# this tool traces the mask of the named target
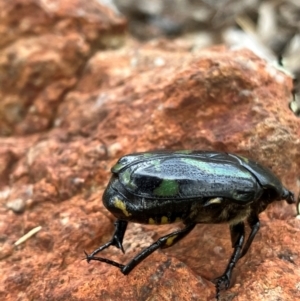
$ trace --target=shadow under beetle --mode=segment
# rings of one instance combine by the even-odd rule
[[[251,160],[233,154],[208,151],[159,151],[131,154],[122,157],[111,169],[113,175],[103,195],[103,204],[117,219],[115,223],[115,231],[111,240],[89,254],[85,253],[87,261],[95,260],[118,267],[124,275],[129,274],[132,269],[158,248],[167,248],[173,245],[184,237],[194,228],[197,223],[229,223],[232,246],[234,250],[224,273],[215,280],[216,288],[216,298],[219,298],[220,291],[229,287],[233,269],[239,259],[246,254],[260,226],[258,215],[267,208],[269,204],[277,200],[285,200],[290,204],[295,203],[293,193],[286,189],[279,180],[270,170]],[[166,224],[180,221],[185,225],[185,227],[160,238],[133,258],[128,264],[124,265],[108,259],[94,256],[98,253],[112,245],[124,251],[122,243],[128,222],[147,224]],[[245,243],[245,220],[250,225],[251,231]]]

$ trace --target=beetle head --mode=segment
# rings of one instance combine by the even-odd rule
[[[283,194],[282,196],[283,200],[284,198],[288,204],[292,204],[296,203],[294,196],[294,194],[290,191],[286,189],[285,189]]]

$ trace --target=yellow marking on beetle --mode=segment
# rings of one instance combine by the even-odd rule
[[[176,235],[172,235],[174,236],[169,237],[166,242],[166,245],[169,246],[173,245],[173,243],[174,239],[178,236]]]
[[[249,159],[243,156],[239,156],[241,159],[247,163],[249,163]]]
[[[149,218],[148,223],[149,224],[156,224],[155,220],[153,218]]]
[[[161,219],[161,224],[168,224],[169,223],[169,219],[165,216],[164,215]]]
[[[179,222],[183,221],[182,220],[182,218],[178,217],[177,216],[174,222],[176,223]]]
[[[178,150],[173,153],[177,154],[188,154],[192,153],[192,150]]]
[[[112,172],[119,172],[125,165],[120,163],[116,163],[111,169]]]
[[[114,201],[114,206],[122,211],[124,215],[128,217],[132,215],[132,214],[127,211],[126,204],[120,199],[116,197]]]
[[[215,197],[217,198],[210,199],[207,203],[207,205],[214,204],[218,204],[222,202],[222,198],[220,197]]]

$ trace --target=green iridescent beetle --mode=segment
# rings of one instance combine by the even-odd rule
[[[87,261],[95,260],[118,267],[124,275],[128,274],[132,269],[153,252],[159,248],[167,248],[173,245],[189,233],[197,223],[229,223],[232,243],[234,250],[224,273],[215,280],[216,286],[216,296],[218,300],[220,290],[229,288],[232,271],[238,260],[246,254],[260,226],[258,215],[267,208],[269,204],[275,201],[284,200],[290,204],[295,203],[293,193],[284,187],[280,181],[270,170],[255,162],[243,157],[227,153],[204,151],[157,151],[151,152],[130,154],[123,157],[112,167],[112,177],[103,195],[103,204],[117,219],[115,223],[115,231],[111,240],[91,253],[86,255]],[[162,237],[154,243],[137,255],[126,265],[104,258],[94,256],[98,253],[112,245],[124,251],[122,244],[128,222],[147,224],[164,224],[176,222],[182,222],[185,227]],[[245,221],[250,225],[251,231],[245,243]]]

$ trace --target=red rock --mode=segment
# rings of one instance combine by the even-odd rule
[[[214,285],[209,281],[223,273],[232,251],[227,225],[200,225],[175,247],[156,252],[134,269],[130,275],[124,277],[115,267],[95,262],[85,263],[83,250],[90,251],[112,238],[114,217],[102,206],[101,195],[110,175],[109,169],[119,156],[131,152],[160,148],[183,149],[203,149],[235,152],[257,160],[272,169],[288,188],[298,194],[300,122],[289,109],[292,85],[290,78],[247,50],[230,50],[220,46],[190,54],[188,48],[166,41],[141,45],[128,39],[127,45],[119,49],[92,52],[93,45],[101,38],[101,27],[112,36],[122,24],[92,8],[98,19],[79,18],[68,5],[79,5],[77,1],[59,4],[56,11],[51,10],[48,17],[39,19],[37,13],[46,10],[34,2],[23,0],[1,5],[0,13],[11,11],[20,2],[20,18],[27,19],[28,24],[43,24],[26,28],[16,25],[5,41],[0,66],[13,71],[17,86],[13,88],[12,79],[6,77],[7,93],[1,100],[1,116],[6,116],[4,106],[11,103],[13,108],[25,108],[26,115],[12,115],[13,119],[1,118],[1,134],[15,133],[12,137],[0,138],[0,257],[0,300],[214,300]],[[236,267],[231,288],[221,294],[221,299],[228,300],[234,296],[238,300],[258,299],[262,300],[273,299],[296,300],[299,296],[299,241],[300,221],[295,218],[295,207],[277,203],[261,215],[261,229],[248,253]],[[102,252],[104,257],[126,263],[140,250],[179,225],[160,227],[130,224],[124,240],[125,256],[115,247]],[[7,203],[20,198],[25,206],[23,214],[16,214],[7,208]],[[18,239],[36,226],[42,226],[41,230],[21,245],[12,247]],[[22,62],[8,60],[8,48],[19,44],[13,51]],[[60,34],[49,33],[47,22],[53,22],[60,16],[56,29]],[[65,26],[79,20],[90,26],[77,28]],[[39,31],[40,37],[25,38],[25,32]],[[96,35],[82,35],[94,23]],[[26,48],[30,41],[34,41],[32,48]],[[69,33],[62,37],[63,28]]]
[[[94,53],[94,49],[116,47],[122,44],[125,27],[125,20],[115,14],[95,0],[91,1],[55,1],[13,0],[13,1],[0,1],[0,32],[1,36],[0,47],[0,99],[0,135],[23,134],[29,134],[46,130],[52,126],[58,104],[62,101],[65,93],[75,86],[79,75],[82,71],[88,58]]]

